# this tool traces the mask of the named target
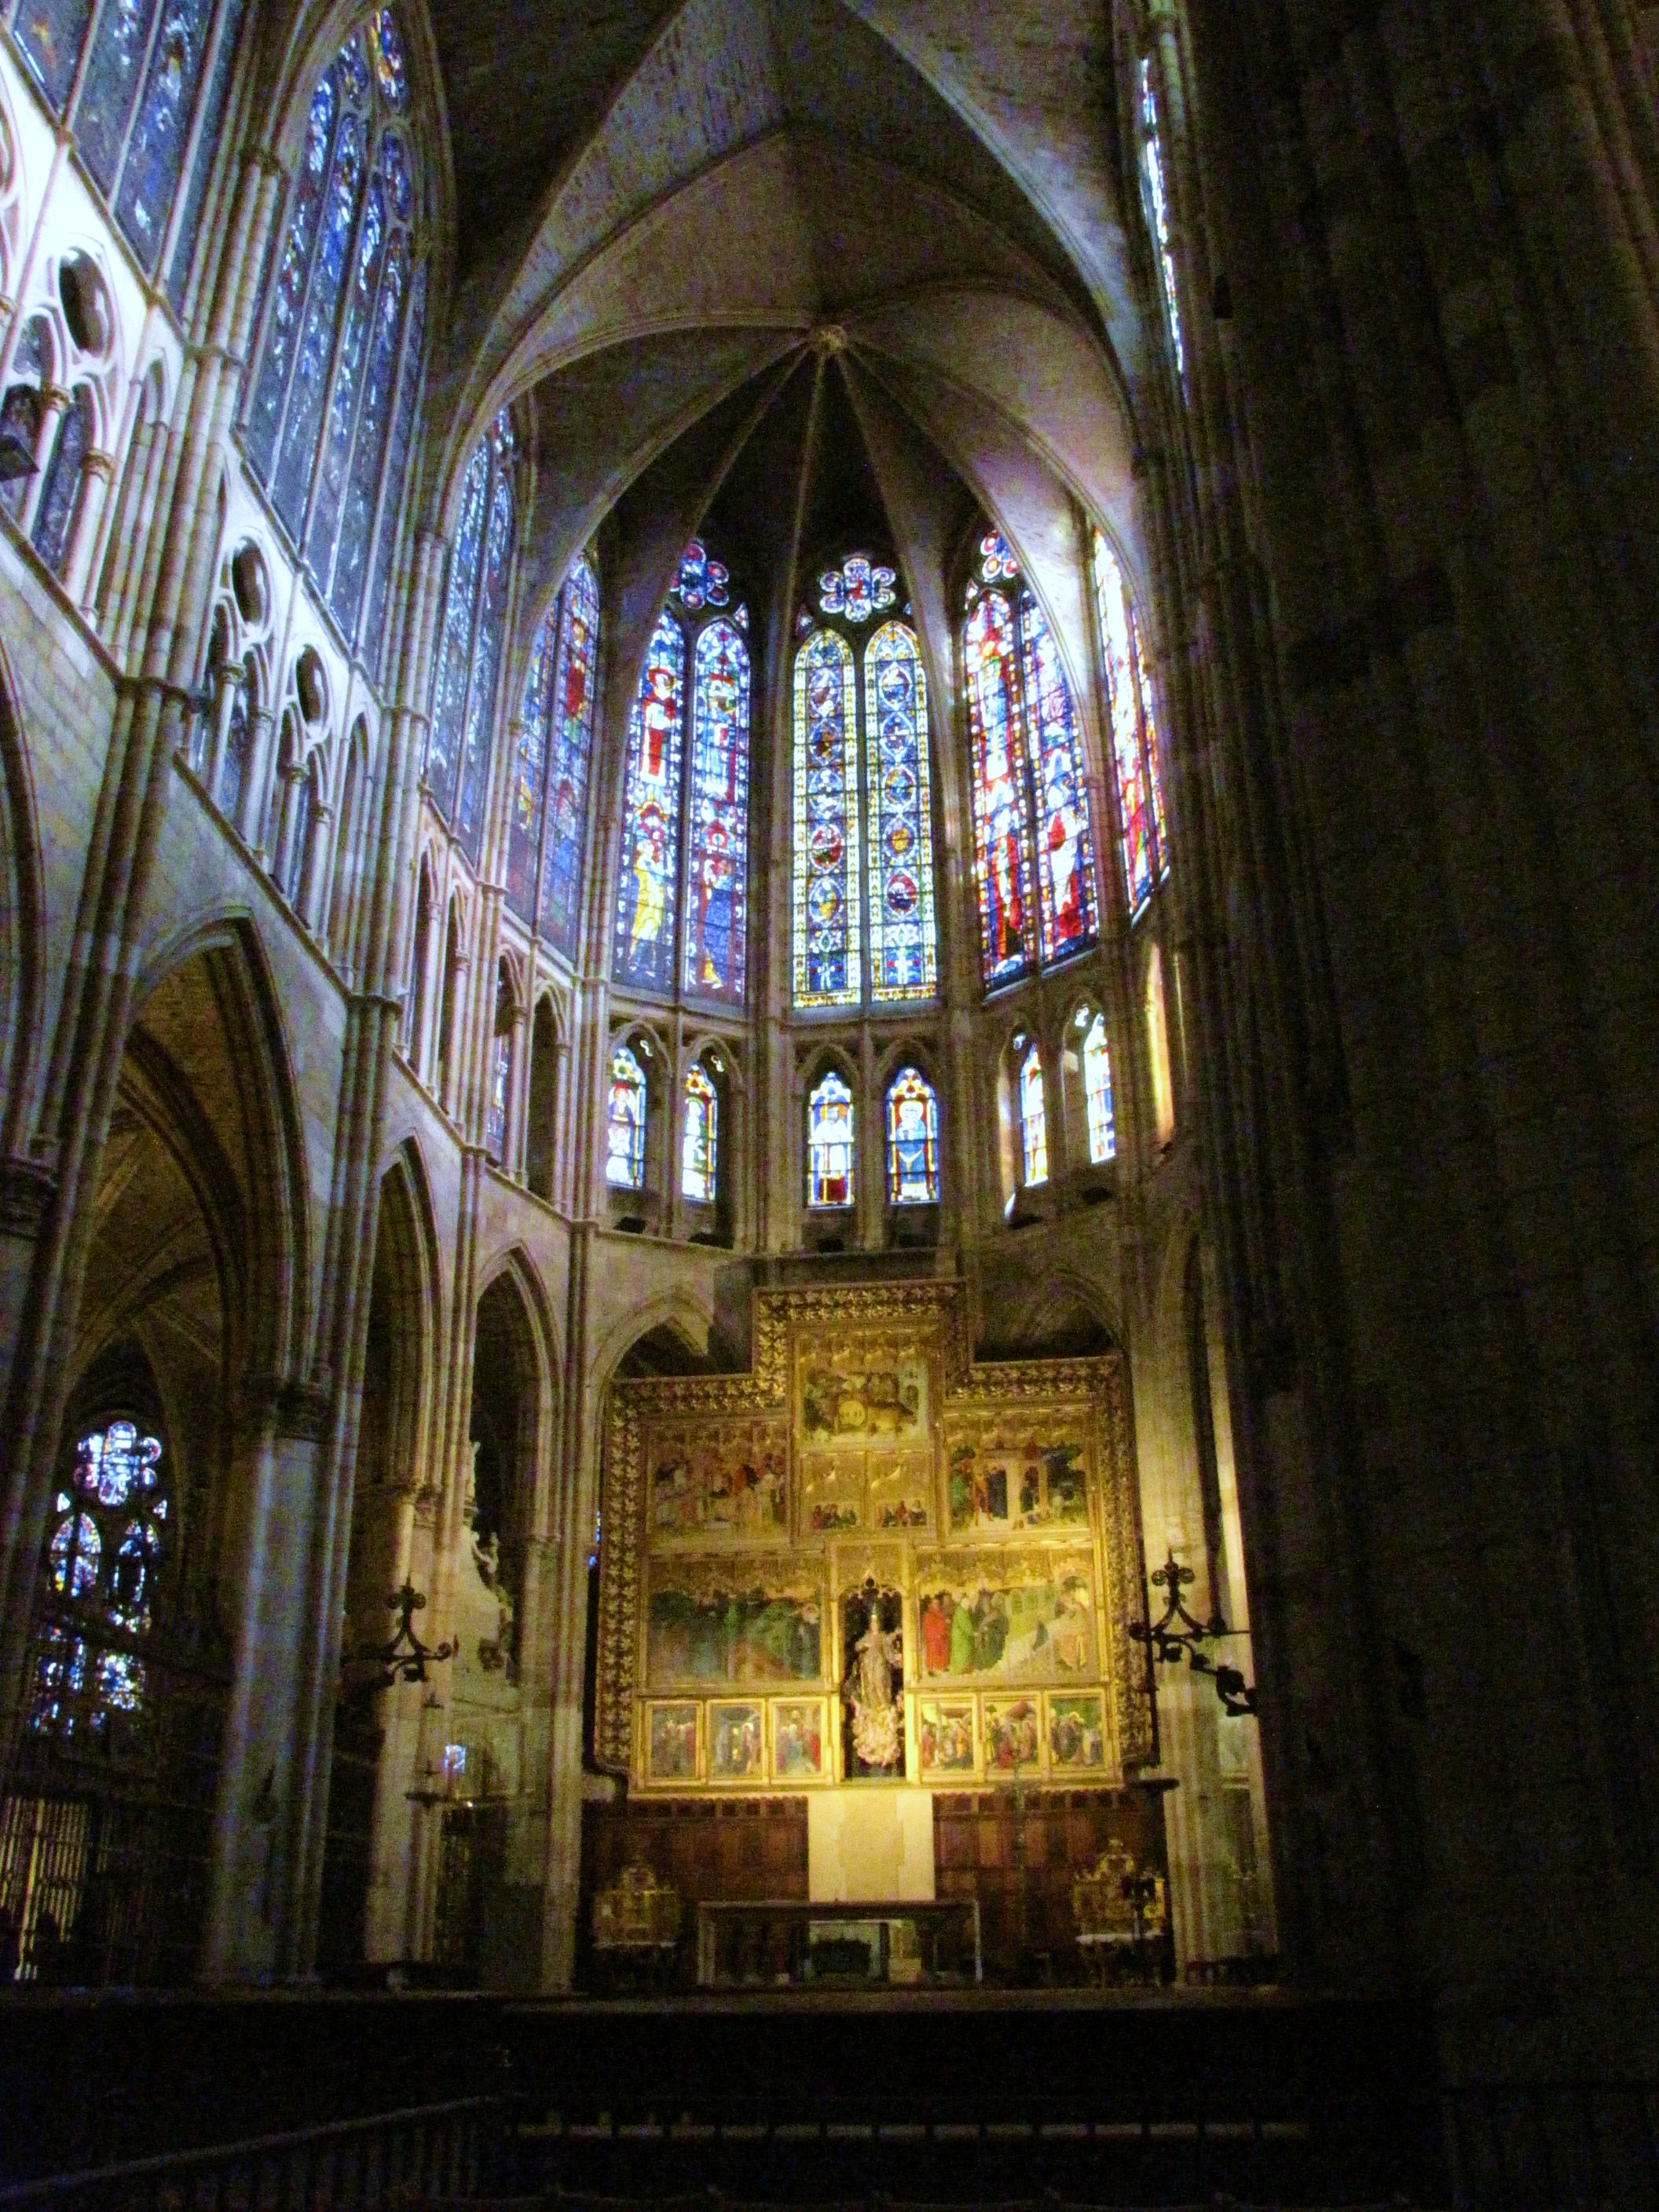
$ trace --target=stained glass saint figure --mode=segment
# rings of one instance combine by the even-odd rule
[[[608,1098],[606,1179],[611,1188],[637,1191],[644,1188],[647,1094],[645,1074],[634,1052],[626,1044],[617,1048],[611,1056]]]
[[[816,1209],[850,1208],[854,1197],[854,1103],[851,1091],[834,1069],[828,1070],[811,1094],[808,1103],[808,1206]]]
[[[1048,1173],[1045,1085],[1039,1047],[1032,1041],[1023,1059],[1018,1074],[1018,1104],[1022,1147],[1023,1183],[1029,1188],[1046,1183]]]
[[[682,1192],[687,1201],[710,1206],[715,1200],[718,1166],[718,1093],[702,1066],[693,1065],[686,1078],[682,1137]]]
[[[894,1206],[931,1205],[939,1202],[939,1112],[936,1093],[915,1067],[906,1067],[896,1076],[887,1094],[889,1200]]]

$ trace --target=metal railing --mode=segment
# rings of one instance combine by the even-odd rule
[[[242,2142],[181,2152],[0,2188],[0,2212],[16,2207],[52,2207],[57,2212],[336,2212],[424,2203],[480,2194],[491,2178],[505,2124],[505,2107],[497,2097],[476,2097],[256,2138]]]

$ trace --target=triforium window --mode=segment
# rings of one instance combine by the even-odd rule
[[[515,912],[562,951],[574,956],[580,921],[600,622],[599,588],[592,559],[580,554],[537,635],[525,690],[509,819],[506,897]]]
[[[1150,59],[1143,59],[1140,67],[1140,115],[1142,142],[1142,169],[1146,220],[1158,266],[1171,349],[1184,397],[1186,387],[1186,365],[1157,94]]]
[[[262,349],[246,417],[246,458],[348,640],[382,640],[393,544],[419,393],[428,286],[418,175],[408,133],[409,78],[394,14],[381,9],[348,39],[315,88],[284,240],[267,291]]]
[[[850,1089],[833,1068],[826,1072],[809,1096],[807,1125],[807,1204],[814,1209],[850,1208],[854,1201],[854,1103]]]
[[[43,561],[58,574],[64,574],[72,545],[75,518],[79,506],[83,468],[94,436],[94,410],[91,389],[84,384],[77,386],[63,414],[34,520],[33,541]]]
[[[963,647],[969,723],[984,981],[989,986],[1006,984],[1093,945],[1098,929],[1092,836],[1079,719],[1053,633],[1005,539],[994,532],[982,539],[968,591]]]
[[[227,99],[246,0],[12,0],[6,11],[18,50],[53,115],[70,122],[77,151],[147,277],[157,278],[172,232],[165,286],[175,311],[182,307]],[[187,167],[189,178],[176,224],[173,219]],[[74,91],[73,117],[64,114]]]
[[[1103,532],[1093,532],[1092,564],[1106,702],[1110,721],[1127,900],[1132,917],[1143,911],[1158,884],[1168,875],[1169,863],[1158,732],[1139,628],[1121,565]]]
[[[901,1070],[888,1090],[886,1100],[889,1203],[896,1206],[937,1204],[939,1194],[939,1109],[935,1091],[917,1069],[913,1066]]]
[[[630,720],[625,805],[613,946],[612,981],[625,989],[740,1006],[745,995],[750,675],[746,607],[733,599],[727,569],[693,540],[651,637]]]
[[[1018,1072],[1018,1103],[1022,1163],[1022,1182],[1029,1188],[1046,1182],[1048,1171],[1045,1086],[1040,1049],[1033,1041],[1025,1051]]]
[[[714,1085],[701,1065],[693,1065],[686,1076],[682,1136],[682,1194],[692,1204],[712,1205],[716,1200],[719,1164],[719,1097]]]
[[[611,1055],[608,1097],[606,1182],[613,1188],[636,1191],[644,1188],[646,1139],[648,1093],[645,1074],[634,1051],[625,1044],[617,1048]]]
[[[514,545],[515,510],[511,474],[516,442],[505,410],[476,447],[465,472],[449,568],[428,727],[426,777],[434,804],[476,864],[483,828]]]
[[[1115,1158],[1116,1148],[1114,1099],[1110,1059],[1104,1014],[1096,1010],[1091,1017],[1086,1008],[1078,1018],[1086,1024],[1082,1046],[1081,1064],[1090,1164],[1101,1165]]]
[[[924,670],[915,632],[901,619],[886,620],[866,640],[866,625],[897,603],[896,571],[855,552],[817,580],[817,611],[802,609],[794,684],[794,1004],[801,1008],[909,1003],[932,1000],[937,985],[927,696]]]
[[[87,1431],[79,1438],[70,1477],[56,1494],[42,1577],[41,1624],[35,1633],[27,1724],[33,1733],[68,1744],[106,1741],[117,1726],[129,1735],[146,1708],[150,1686],[144,1652],[154,1627],[155,1580],[163,1555],[169,1502],[160,1439],[123,1417]]]

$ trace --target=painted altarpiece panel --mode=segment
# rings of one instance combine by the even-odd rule
[[[976,1364],[969,1359],[963,1286],[928,1283],[756,1294],[753,1369],[747,1376],[630,1378],[612,1386],[604,1480],[597,1732],[600,1763],[652,1791],[764,1791],[837,1783],[875,1788],[988,1779],[1114,1786],[1153,1756],[1153,1721],[1143,1656],[1127,1632],[1142,1614],[1146,1584],[1121,1358]]]

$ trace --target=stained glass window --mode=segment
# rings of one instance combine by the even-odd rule
[[[865,640],[860,628],[898,599],[896,572],[855,552],[818,578],[818,599],[828,620],[815,628],[810,610],[802,609],[805,633],[796,658],[794,709],[794,1003],[800,1007],[925,1001],[935,995],[937,982],[927,689],[916,635],[904,622],[890,620]],[[863,916],[868,913],[868,963],[864,961]]]
[[[695,657],[684,988],[696,995],[742,1002],[745,981],[750,662],[745,645],[733,623],[719,619],[704,629],[697,639]]]
[[[894,607],[896,599],[896,575],[893,568],[872,563],[866,554],[853,553],[836,568],[825,571],[819,579],[819,604],[824,614],[841,615],[854,625],[863,625],[875,614]]]
[[[617,1048],[611,1056],[608,1100],[606,1181],[612,1188],[639,1191],[644,1188],[647,1119],[648,1094],[644,1073],[634,1052],[626,1044]]]
[[[542,934],[562,951],[574,954],[580,919],[589,771],[594,723],[600,612],[598,579],[590,559],[580,556],[560,597],[557,648],[548,716],[548,774],[539,927]]]
[[[1020,581],[1018,559],[1002,536],[992,532],[981,543],[963,633],[984,981],[994,987],[1066,958],[1097,941],[1098,921],[1092,836],[1080,730],[1075,704],[1051,627],[1033,593]]]
[[[130,1419],[117,1419],[81,1436],[70,1475],[56,1494],[43,1568],[43,1615],[31,1659],[27,1723],[34,1734],[65,1741],[106,1741],[116,1715],[131,1719],[143,1706],[148,1685],[144,1661],[132,1647],[150,1634],[154,1625],[156,1577],[165,1555],[164,1533],[169,1502],[163,1477],[161,1443]]]
[[[1184,395],[1186,382],[1186,367],[1176,268],[1171,238],[1158,101],[1149,58],[1141,63],[1141,107],[1144,181],[1148,224],[1158,263],[1171,348]]]
[[[682,1139],[682,1193],[687,1200],[708,1206],[716,1200],[718,1165],[718,1094],[704,1069],[694,1064],[686,1079]]]
[[[428,729],[426,775],[434,802],[476,860],[481,831],[513,548],[514,507],[509,474],[515,444],[510,422],[503,410],[473,453],[463,483],[455,539],[452,551]]]
[[[498,1033],[495,1039],[490,1067],[490,1085],[486,1113],[485,1148],[490,1158],[499,1166],[505,1160],[509,1085],[511,1073],[512,1041],[510,1033]]]
[[[303,890],[311,833],[314,792],[313,775],[308,772],[301,775],[295,787],[292,803],[293,813],[288,856],[288,877],[284,888],[289,904],[298,908]]]
[[[356,636],[367,603],[378,626],[418,393],[425,308],[425,258],[415,236],[422,211],[405,123],[409,80],[394,13],[381,9],[347,40],[315,89],[285,237],[267,293],[263,345],[245,422],[246,455],[346,635]]]
[[[808,1100],[808,1206],[818,1209],[850,1208],[854,1200],[854,1103],[851,1091],[833,1068],[825,1073]]]
[[[1023,1182],[1029,1188],[1046,1182],[1048,1171],[1045,1087],[1039,1046],[1034,1042],[1029,1045],[1019,1068],[1018,1091],[1023,1174]]]
[[[185,222],[179,225],[180,251],[195,243],[189,212],[198,210],[216,153],[245,0],[103,0],[94,23],[94,0],[18,0],[10,11],[19,50],[54,114],[61,116],[73,88],[84,51],[87,57],[72,122],[81,156],[147,276],[156,275],[194,128],[196,149]]]
[[[34,520],[33,542],[41,558],[56,574],[63,574],[71,549],[74,521],[78,508],[83,464],[92,444],[94,424],[92,396],[88,386],[78,385],[64,412]]]
[[[902,1069],[888,1091],[886,1104],[890,1202],[896,1206],[936,1204],[939,1199],[939,1110],[935,1091],[915,1067]]]
[[[694,540],[653,634],[630,723],[627,797],[613,951],[613,979],[629,988],[740,1005],[746,991],[749,767],[751,684],[746,609],[734,599],[726,568]]]
[[[859,800],[854,665],[851,648],[837,631],[825,628],[814,632],[797,655],[795,678],[794,848],[795,905],[795,1002],[798,1006],[831,1006],[857,1003],[860,995],[860,963]]]
[[[218,803],[226,819],[234,823],[240,808],[247,765],[251,734],[246,686],[239,682],[235,688],[219,772]]]
[[[1096,600],[1119,803],[1121,837],[1127,897],[1132,916],[1140,912],[1169,866],[1150,681],[1141,652],[1139,629],[1121,565],[1102,532],[1096,529],[1092,540]]]
[[[549,696],[557,642],[557,608],[548,613],[537,633],[526,678],[515,753],[509,809],[506,890],[508,904],[522,919],[534,919],[540,834],[544,798]]]
[[[672,612],[665,609],[653,629],[630,720],[623,849],[613,961],[613,977],[624,985],[663,994],[672,990],[677,902],[681,773],[684,716],[685,641],[681,626]]]
[[[1173,1137],[1175,1124],[1175,1102],[1164,981],[1160,948],[1154,944],[1148,959],[1146,977],[1146,1013],[1157,1137],[1159,1146],[1167,1146]]]
[[[1097,1011],[1087,1023],[1081,1059],[1090,1164],[1101,1165],[1115,1158],[1116,1147],[1111,1064],[1104,1014]]]

